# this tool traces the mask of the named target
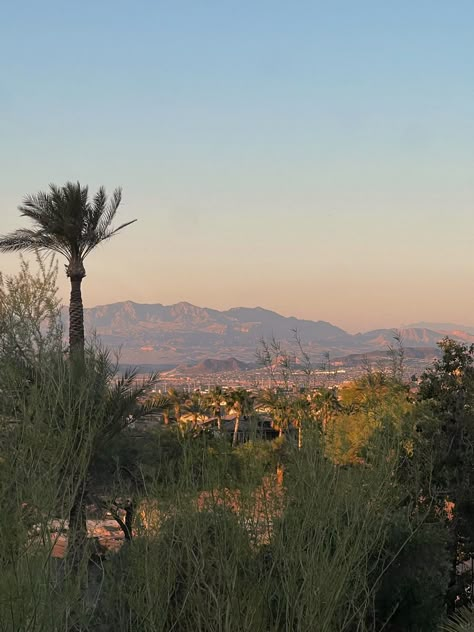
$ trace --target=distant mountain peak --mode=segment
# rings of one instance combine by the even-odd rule
[[[352,335],[325,320],[316,321],[283,316],[274,311],[261,307],[236,307],[223,311],[194,305],[184,300],[172,305],[139,303],[130,300],[85,309],[85,323],[88,334],[95,332],[106,346],[121,348],[121,363],[175,365],[205,362],[210,358],[249,362],[254,363],[260,340],[274,337],[287,349],[295,349],[294,330],[298,332],[303,347],[315,362],[320,362],[323,353],[330,352],[333,357],[353,353],[367,353],[377,350],[383,350],[394,343],[394,329],[381,329]],[[406,347],[434,347],[448,332],[429,327],[408,326],[400,330]],[[457,326],[448,333],[458,340],[474,341],[474,336]],[[64,309],[64,319],[67,324],[68,314]]]
[[[186,301],[181,301],[170,306],[177,309],[187,309],[185,310],[192,309],[204,309],[206,308],[201,308],[194,305]]]

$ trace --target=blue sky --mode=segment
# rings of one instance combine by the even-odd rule
[[[83,296],[87,306],[124,299],[168,303],[184,300],[216,308],[261,305],[290,315],[329,320],[352,331],[419,320],[453,320],[473,325],[474,227],[474,3],[466,1],[345,1],[319,2],[261,1],[88,2],[29,1],[3,4],[0,10],[0,233],[23,224],[16,209],[23,195],[70,180],[125,189],[120,219],[136,218],[140,221],[89,258]],[[19,265],[14,255],[0,255],[0,269],[13,273]]]

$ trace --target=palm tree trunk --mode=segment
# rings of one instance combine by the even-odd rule
[[[219,432],[221,432],[222,428],[222,422],[221,415],[220,411],[217,415],[217,423]]]
[[[302,447],[302,425],[301,420],[298,425],[298,449],[301,449]]]
[[[68,271],[71,287],[69,310],[69,348],[75,382],[78,383],[83,370],[85,337],[84,332],[84,322],[81,284],[85,273],[71,270],[71,263]],[[79,484],[73,499],[69,514],[69,530],[68,553],[72,562],[73,568],[77,568],[80,561],[85,551],[87,539],[87,526],[85,502],[86,482],[86,473]]]
[[[237,444],[238,435],[240,419],[240,416],[237,416],[235,421],[233,437],[232,445],[234,448]]]
[[[69,310],[69,341],[70,353],[78,356],[82,358],[84,354],[85,335],[84,334],[84,318],[82,296],[81,290],[82,276],[70,276],[71,288]]]

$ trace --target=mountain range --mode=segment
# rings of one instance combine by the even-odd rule
[[[141,304],[130,301],[116,303],[84,309],[86,331],[88,335],[95,333],[104,345],[120,350],[120,362],[135,364],[164,365],[195,364],[209,358],[221,360],[232,358],[242,362],[255,362],[257,349],[262,338],[268,340],[272,337],[284,344],[293,344],[296,330],[305,350],[313,360],[320,359],[322,353],[329,352],[333,355],[341,356],[384,350],[394,343],[394,329],[379,329],[357,334],[351,334],[326,321],[314,321],[282,316],[276,312],[258,307],[252,308],[238,307],[223,311],[195,306],[185,302],[167,306],[160,304]],[[446,323],[420,323],[400,329],[404,345],[411,348],[435,348],[438,341],[447,335],[464,342],[474,342],[474,328]],[[67,309],[63,316],[67,326]]]

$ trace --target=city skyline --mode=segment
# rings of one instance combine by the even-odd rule
[[[288,316],[328,321],[352,332],[424,320],[469,323],[474,312],[473,283],[474,188],[472,147],[474,139],[474,89],[470,66],[473,50],[474,5],[466,1],[456,3],[456,11],[442,2],[400,2],[392,6],[374,2],[300,3],[297,11],[292,3],[204,3],[124,2],[81,3],[81,8],[50,0],[40,4],[12,5],[0,26],[2,86],[0,129],[0,234],[25,225],[16,208],[24,196],[70,180],[88,184],[92,193],[103,183],[109,192],[122,185],[125,197],[116,222],[138,218],[138,222],[88,258],[83,288],[86,307],[125,300],[169,304],[183,301],[219,309],[258,305]],[[0,270],[13,274],[18,268],[18,256],[1,254]],[[66,302],[68,289],[60,259],[60,294]]]

